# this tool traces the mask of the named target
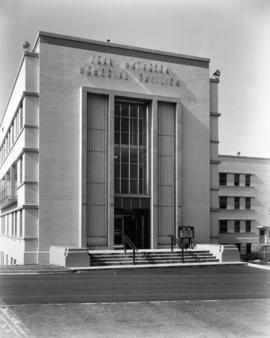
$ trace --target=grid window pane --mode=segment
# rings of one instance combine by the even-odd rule
[[[133,118],[131,119],[130,120],[130,132],[133,133],[137,133],[138,125],[138,120]]]
[[[130,108],[130,117],[133,118],[137,118],[138,116],[138,106],[136,105],[131,105]]]
[[[220,220],[219,223],[220,229],[220,233],[227,233],[227,220]]]
[[[220,173],[219,176],[219,184],[223,186],[226,186],[227,184],[227,174],[225,173]]]
[[[119,132],[115,132],[114,136],[114,140],[115,144],[120,144],[120,133]]]
[[[121,136],[121,144],[123,144],[128,145],[129,141],[129,134],[127,133],[123,133],[122,131]]]
[[[129,131],[129,119],[127,118],[121,118],[121,131],[124,132],[128,133]]]
[[[115,162],[114,167],[114,174],[116,178],[120,178],[120,164]]]
[[[121,179],[121,193],[129,193],[128,185],[128,181],[130,180],[127,179]]]
[[[245,174],[245,186],[250,186],[251,184],[251,175],[247,174],[246,176]]]
[[[126,162],[125,164],[121,164],[121,177],[124,178],[128,178],[128,165]]]
[[[246,197],[245,200],[245,205],[246,209],[251,209],[251,198],[250,197]]]
[[[251,232],[251,220],[246,220],[245,225],[245,231],[247,232]]]
[[[115,163],[119,163],[119,166],[115,166],[115,177],[120,179],[120,193],[127,194],[146,194],[146,168],[147,164],[146,157],[146,116],[147,110],[145,105],[138,103],[130,102],[117,102],[115,105],[115,149]]]
[[[121,117],[128,117],[129,115],[129,104],[125,103],[121,103]]]
[[[223,196],[219,198],[219,202],[221,210],[222,209],[227,209],[227,197],[223,197]]]
[[[137,180],[135,179],[131,179],[130,182],[130,193],[132,194],[136,194],[137,192]]]
[[[235,197],[234,200],[234,208],[236,209],[240,209],[240,197]]]
[[[240,222],[241,221],[237,220],[234,222],[234,230],[236,233],[240,232]]]
[[[130,178],[137,178],[137,165],[135,164],[131,164],[130,167]]]

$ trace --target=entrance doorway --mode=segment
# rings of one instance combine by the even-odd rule
[[[139,213],[133,213],[135,212],[129,214],[115,215],[114,224],[114,244],[115,248],[120,247],[118,248],[123,248],[122,236],[127,235],[129,238],[135,245],[139,249],[145,249],[150,247],[150,240],[149,221],[149,217],[147,214]]]

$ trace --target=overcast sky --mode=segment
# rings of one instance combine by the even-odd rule
[[[220,142],[219,153],[224,154],[236,154],[239,150],[243,156],[251,156],[270,157],[270,14],[270,0],[45,0],[0,0],[0,118],[3,114],[17,73],[19,64],[23,54],[22,45],[25,39],[33,43],[39,30],[105,41],[110,38],[112,42],[210,58],[210,75],[217,69],[221,69],[221,78],[219,95],[220,125]]]

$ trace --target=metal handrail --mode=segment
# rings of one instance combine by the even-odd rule
[[[168,237],[170,237],[171,243],[171,251],[172,253],[174,249],[174,245],[179,244],[177,245],[181,248],[182,256],[182,261],[184,264],[184,250],[187,250],[186,246],[185,248],[185,243],[183,239],[179,239],[173,234],[169,234]],[[189,248],[193,249],[196,245],[195,241],[192,238],[190,244]],[[195,255],[195,259],[197,259],[199,260],[195,254],[193,252],[191,255],[193,254],[193,258]],[[189,252],[190,254],[190,251]]]
[[[127,235],[124,235],[122,238],[123,243],[124,247],[124,251],[126,254],[126,244],[128,244],[133,251],[133,263],[135,266],[135,251],[139,252],[138,251],[138,250],[134,244],[129,238]]]
[[[266,242],[265,243],[265,239],[262,239],[258,244],[253,250],[253,252],[254,252],[260,249],[265,245],[269,245],[268,241]]]

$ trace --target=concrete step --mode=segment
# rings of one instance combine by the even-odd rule
[[[174,256],[139,256],[135,255],[136,259],[147,260],[167,260],[165,259],[177,260],[180,258],[182,258],[182,255]],[[97,260],[106,260],[110,261],[115,260],[129,260],[134,256],[130,255],[126,255],[128,256],[117,257],[101,256],[97,257],[95,256],[91,256],[92,259]],[[201,259],[213,258],[213,256],[211,255],[184,255],[184,258]]]
[[[156,265],[157,264],[173,264],[182,263],[182,260],[174,261],[176,260],[168,260],[160,262],[161,261],[150,261],[152,262],[146,261],[140,261],[137,260],[136,259],[135,264],[139,265],[150,264]],[[127,262],[120,261],[104,262],[97,262],[91,265],[94,266],[99,266],[118,265],[132,265],[133,263],[133,261],[131,260]],[[204,259],[199,261],[193,260],[184,260],[185,263],[197,263],[214,262],[218,262],[218,260],[216,259],[206,260]]]
[[[182,255],[181,251],[175,252],[166,251],[162,252],[156,251],[148,252],[140,252],[136,253],[135,260],[136,264],[176,264],[182,262]],[[98,253],[89,253],[91,258],[91,265],[95,266],[126,265],[133,264],[133,255],[130,251],[125,254],[124,252]],[[188,263],[201,262],[217,262],[218,260],[208,251],[184,251],[184,261]]]

